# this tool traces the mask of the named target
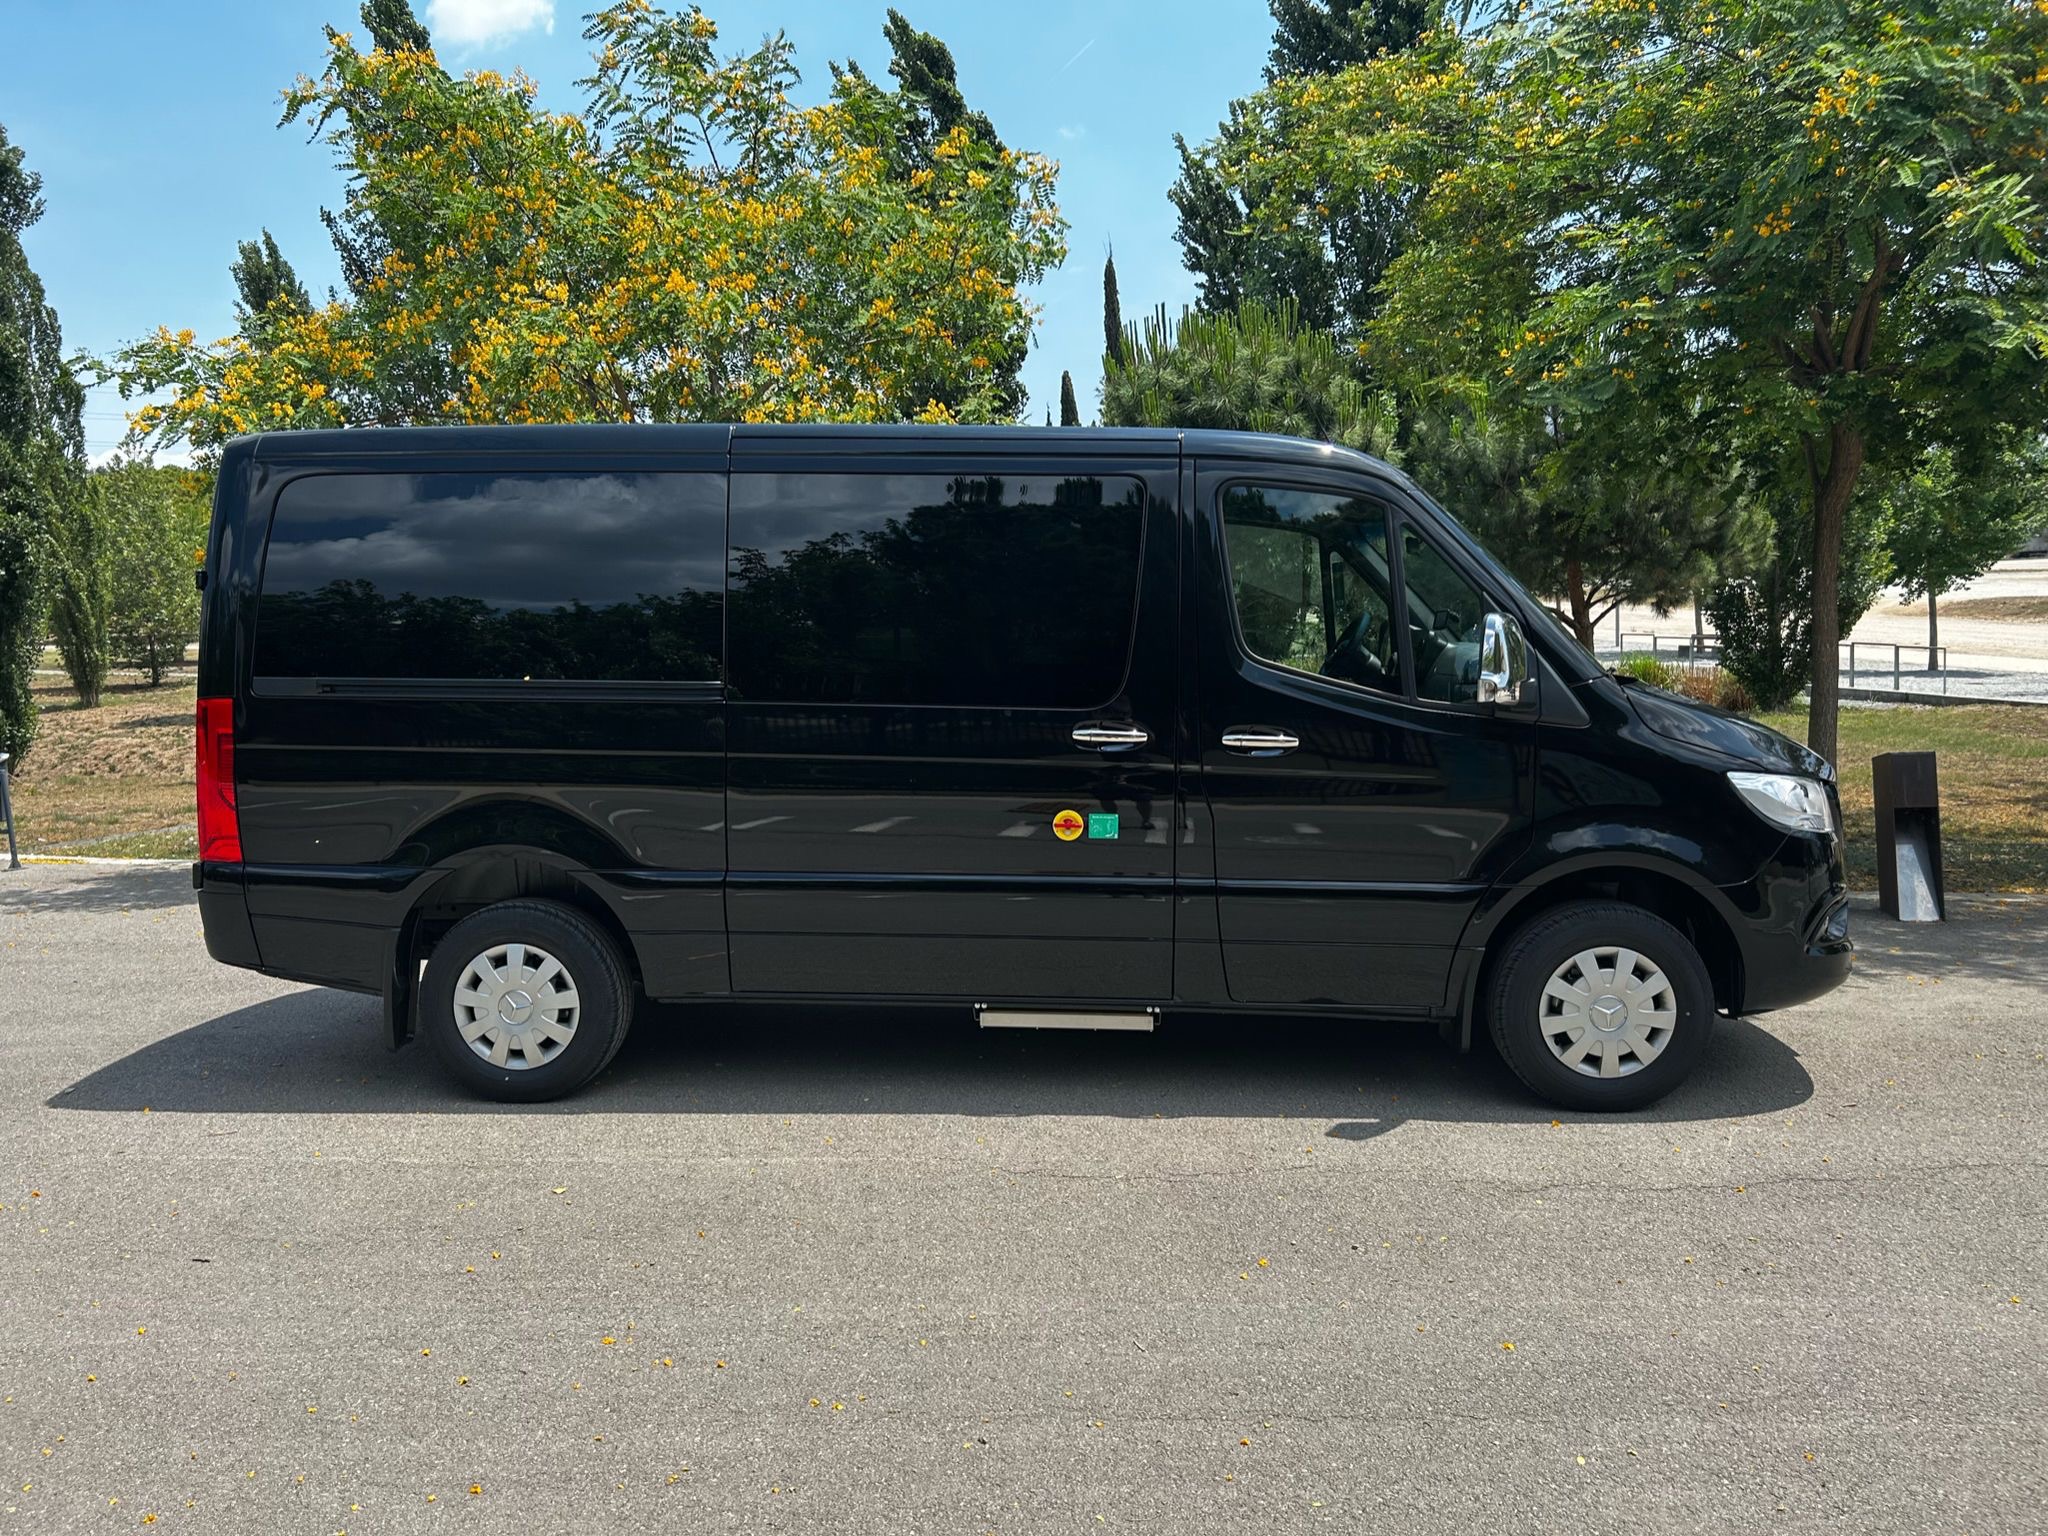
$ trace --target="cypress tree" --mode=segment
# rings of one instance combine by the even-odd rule
[[[1061,381],[1060,424],[1063,427],[1079,427],[1081,423],[1077,400],[1071,373],[1063,369]]]
[[[1125,360],[1125,339],[1121,315],[1119,291],[1112,250],[1106,257],[1103,276],[1105,353],[1106,365],[1122,365]]]

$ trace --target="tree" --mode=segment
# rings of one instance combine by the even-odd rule
[[[1407,469],[1474,531],[1529,588],[1556,597],[1559,615],[1589,652],[1597,648],[1597,627],[1623,603],[1645,604],[1666,612],[1758,556],[1769,539],[1768,516],[1737,474],[1698,450],[1698,434],[1673,429],[1672,413],[1611,408],[1596,417],[1554,405],[1498,404],[1473,391],[1460,402],[1433,399],[1426,390],[1408,400]]]
[[[417,19],[407,0],[365,0],[360,9],[361,19],[371,34],[374,47],[392,53],[405,51],[426,52],[431,51],[431,38],[427,27]]]
[[[1121,309],[1119,288],[1112,250],[1106,253],[1103,275],[1105,355],[1120,364],[1125,360],[1125,336]]]
[[[1105,425],[1234,429],[1278,433],[1339,443],[1390,458],[1396,455],[1393,405],[1389,396],[1369,391],[1350,370],[1345,353],[1328,334],[1305,327],[1293,306],[1284,302],[1273,308],[1250,303],[1231,316],[1185,310],[1177,323],[1169,321],[1163,308],[1126,332],[1123,365],[1106,356],[1101,415]]]
[[[1813,580],[1811,530],[1803,486],[1796,481],[1778,488],[1770,553],[1750,570],[1708,590],[1704,606],[1717,632],[1720,666],[1744,686],[1758,710],[1787,708],[1812,679]],[[1846,529],[1835,616],[1837,630],[1845,634],[1869,608],[1888,578],[1889,563],[1875,519],[1856,516]]]
[[[2041,59],[2048,46],[2048,14],[2001,0],[1919,0],[1889,10],[1817,0],[1554,0],[1473,38],[1441,30],[1403,55],[1384,55],[1330,80],[1279,80],[1255,104],[1244,160],[1294,198],[1399,186],[1415,215],[1408,246],[1387,271],[1368,358],[1399,345],[1434,354],[1470,378],[1487,369],[1539,399],[1594,409],[1631,394],[1687,401],[1722,442],[1753,436],[1785,445],[1787,467],[1802,476],[1812,538],[1812,697],[1808,741],[1826,757],[1836,751],[1836,654],[1844,529],[1867,460],[1887,474],[1935,443],[1967,449],[2006,424],[2039,424],[2048,380],[2048,216],[2040,167],[2048,142]]]
[[[1063,427],[1077,427],[1082,424],[1072,378],[1070,371],[1063,370],[1061,380],[1060,424]]]
[[[236,311],[240,333],[257,347],[267,346],[271,322],[278,317],[302,318],[313,310],[309,294],[266,227],[259,241],[238,242],[238,255],[230,270],[238,292]]]
[[[1268,82],[1287,76],[1328,75],[1368,62],[1382,52],[1397,52],[1412,45],[1418,37],[1441,19],[1443,7],[1428,0],[1269,0],[1276,28],[1265,73]]]
[[[103,505],[87,488],[74,482],[54,502],[48,526],[53,557],[49,574],[49,620],[60,658],[82,708],[98,707],[111,665],[110,628],[113,606],[112,542]]]
[[[21,236],[43,213],[40,176],[26,169],[23,153],[0,124],[0,746],[19,766],[36,734],[36,711],[31,684],[43,634],[45,578],[51,521],[76,483],[83,456],[82,389],[64,359],[59,322],[23,249]]]
[[[1298,184],[1268,173],[1251,148],[1259,126],[1254,102],[1234,101],[1214,137],[1197,150],[1176,134],[1179,173],[1168,194],[1178,213],[1176,235],[1186,268],[1196,276],[1200,307],[1213,312],[1231,311],[1248,298],[1268,305],[1291,298],[1307,324],[1352,337],[1372,317],[1379,278],[1399,249],[1406,221],[1405,198],[1398,189]],[[1442,17],[1439,0],[1270,0],[1276,30],[1266,71],[1268,84],[1287,78],[1322,77],[1413,47]]]
[[[1937,670],[1939,638],[1937,603],[1939,596],[1975,577],[2017,549],[2033,531],[2048,525],[2048,455],[2038,435],[2015,433],[1971,472],[1945,445],[1930,449],[1916,466],[1883,496],[1877,516],[1894,580],[1906,598],[1925,597],[1928,610],[1928,672]]]
[[[187,645],[198,636],[201,604],[193,573],[203,555],[209,519],[207,478],[188,470],[129,458],[94,472],[90,486],[100,505],[111,551],[112,601],[108,627],[113,658],[148,673],[151,686],[159,686],[167,673],[181,662]]]
[[[267,353],[238,338],[208,347],[165,329],[124,349],[112,366],[125,392],[170,392],[134,419],[139,441],[213,447],[228,435],[261,427],[491,421],[1013,419],[1010,381],[1027,348],[1034,316],[1019,292],[1065,254],[1049,160],[987,144],[959,124],[932,143],[931,164],[900,180],[892,169],[917,107],[847,71],[818,106],[790,103],[797,76],[787,40],[773,36],[752,52],[719,61],[714,23],[695,10],[672,15],[629,0],[596,13],[585,30],[597,53],[582,116],[540,111],[532,83],[483,71],[452,80],[427,53],[361,53],[347,37],[330,33],[325,74],[287,92],[286,120],[312,122],[351,171],[347,217],[383,241],[388,254],[360,292],[279,324]]]

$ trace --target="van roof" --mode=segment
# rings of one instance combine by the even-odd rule
[[[1202,458],[1250,458],[1279,463],[1344,463],[1399,474],[1384,462],[1345,446],[1279,435],[1214,429],[826,424],[591,424],[350,428],[269,432],[238,439],[257,460],[371,459],[388,456],[660,452],[771,452],[813,445],[819,451],[846,451],[861,443],[885,444],[899,452],[946,451],[963,447],[1017,451],[1058,444],[1071,452],[1091,455],[1177,448]]]

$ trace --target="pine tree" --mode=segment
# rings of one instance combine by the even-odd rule
[[[1119,288],[1111,250],[1106,257],[1103,276],[1104,304],[1105,366],[1121,366],[1126,361],[1126,342],[1121,315]]]
[[[1060,426],[1065,427],[1077,427],[1082,425],[1071,372],[1063,370],[1061,380]]]
[[[273,313],[302,316],[311,311],[310,296],[266,227],[259,241],[238,242],[238,254],[230,269],[238,291],[237,316],[240,332],[258,346],[262,346],[267,320]]]
[[[41,641],[51,526],[58,511],[77,495],[83,456],[82,388],[66,364],[58,319],[24,253],[21,236],[44,212],[40,176],[25,169],[23,154],[0,124],[0,746],[17,768],[35,734],[36,714],[30,684]]]

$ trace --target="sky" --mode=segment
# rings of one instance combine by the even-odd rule
[[[235,246],[267,226],[316,298],[341,280],[318,210],[341,205],[343,188],[329,148],[278,122],[280,92],[300,74],[320,72],[325,23],[367,37],[351,0],[0,0],[0,121],[43,179],[47,213],[24,237],[28,255],[58,313],[67,348],[102,355],[163,325],[212,337],[233,333]],[[1174,314],[1194,297],[1193,278],[1182,268],[1167,191],[1177,170],[1172,135],[1209,138],[1232,98],[1258,88],[1272,28],[1265,0],[1031,0],[1021,5],[972,0],[897,0],[908,19],[952,48],[964,94],[1013,148],[1037,150],[1059,160],[1058,204],[1070,223],[1068,260],[1030,294],[1043,311],[1024,373],[1030,422],[1057,408],[1061,368],[1073,371],[1084,419],[1092,419],[1102,349],[1100,269],[1113,245],[1127,320],[1165,303]],[[551,110],[573,110],[590,59],[580,31],[589,0],[415,0],[449,68],[524,69]],[[829,89],[828,61],[854,59],[879,78],[890,57],[881,33],[887,0],[703,0],[727,51],[740,51],[779,29],[793,42],[808,98]],[[96,460],[120,442],[127,408],[110,386],[88,395],[85,435]]]

